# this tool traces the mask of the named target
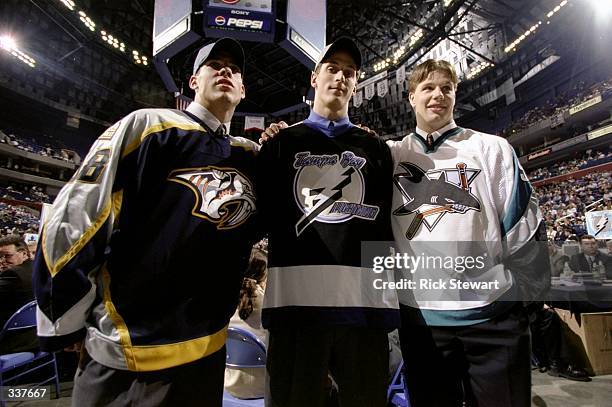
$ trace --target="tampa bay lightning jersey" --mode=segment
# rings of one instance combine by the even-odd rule
[[[269,268],[262,320],[265,328],[272,329],[294,326],[348,325],[378,327],[391,330],[397,327],[399,320],[396,290],[376,289],[373,280],[380,277],[361,265],[362,241],[391,241],[390,210],[392,184],[392,162],[388,147],[381,141],[354,127],[335,137],[329,137],[305,124],[298,124],[281,131],[274,139],[264,144],[258,158],[258,194],[263,223],[269,234]]]
[[[486,266],[478,274],[462,276],[465,280],[498,282],[495,288],[483,290],[467,290],[445,291],[437,298],[423,291],[420,299],[413,290],[398,290],[400,303],[420,309],[428,323],[432,325],[466,325],[485,321],[511,307],[513,302],[499,300],[516,294],[518,273],[507,266],[507,260],[520,251],[527,243],[535,238],[542,223],[542,216],[530,184],[510,144],[500,137],[458,127],[452,123],[430,146],[420,134],[412,133],[401,140],[388,142],[395,162],[392,222],[396,245],[399,251],[416,255],[449,256],[484,255]],[[531,270],[528,284],[544,286],[548,277],[547,270]],[[405,279],[415,278],[415,274],[403,270]],[[520,268],[523,274],[530,266]]]
[[[246,268],[251,246],[256,239],[254,174],[255,156],[258,145],[243,138],[215,136],[205,123],[189,112],[166,109],[147,109],[133,112],[104,132],[93,145],[82,166],[61,191],[44,220],[41,242],[35,263],[36,294],[38,302],[38,332],[42,349],[57,350],[85,337],[85,347],[94,360],[112,368],[139,371],[158,370],[191,362],[215,352],[225,344],[227,324],[237,305],[242,273]]]

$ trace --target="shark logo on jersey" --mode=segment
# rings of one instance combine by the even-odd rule
[[[169,175],[168,180],[182,184],[190,188],[196,194],[196,202],[191,214],[217,223],[217,229],[230,229],[242,225],[256,209],[253,185],[248,178],[233,168],[222,168],[211,166],[207,167],[175,170]]]
[[[294,195],[296,203],[304,215],[300,218],[295,226],[297,237],[315,221],[326,223],[339,223],[347,221],[355,217],[363,219],[374,220],[379,212],[379,207],[364,204],[365,190],[364,180],[361,168],[365,165],[366,160],[349,151],[345,151],[340,155],[314,155],[309,152],[300,152],[295,155],[294,168],[298,169],[294,179]]]
[[[422,224],[431,232],[445,215],[450,213],[465,214],[468,210],[480,211],[481,203],[471,192],[470,184],[482,170],[467,168],[466,163],[458,163],[455,168],[432,170],[426,172],[416,165],[403,162],[398,165],[404,172],[394,174],[394,183],[401,193],[405,203],[393,211],[394,216],[415,215],[406,233],[406,238],[410,240],[416,235]]]

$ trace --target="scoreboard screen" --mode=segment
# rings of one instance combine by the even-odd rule
[[[275,16],[274,4],[272,0],[208,0],[203,3],[205,3],[205,25],[204,29],[206,37],[220,37],[229,36],[237,39],[258,42],[274,42]]]
[[[207,4],[211,7],[225,8],[232,9],[238,9],[251,11],[258,12],[265,12],[272,13],[272,0],[209,0]]]

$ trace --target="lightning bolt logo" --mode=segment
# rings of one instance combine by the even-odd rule
[[[595,226],[596,230],[595,234],[593,235],[597,236],[600,232],[604,230],[608,224],[609,221],[608,216],[605,215],[601,217]]]
[[[315,221],[316,217],[328,208],[339,199],[342,195],[343,188],[350,184],[351,180],[351,175],[355,172],[355,168],[349,167],[342,175],[344,178],[335,186],[330,189],[332,192],[328,198],[322,193],[328,189],[326,188],[321,188],[311,189],[309,193],[311,196],[315,196],[312,201],[315,206],[313,207],[311,211],[303,216],[297,223],[295,227],[296,229],[296,235],[298,236],[311,224]]]

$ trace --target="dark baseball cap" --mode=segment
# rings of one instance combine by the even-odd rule
[[[345,51],[352,57],[356,64],[358,70],[361,68],[362,56],[360,51],[356,44],[351,38],[347,37],[341,37],[332,43],[326,46],[324,50],[321,53],[317,61],[316,66],[320,65],[334,53],[338,51]]]
[[[213,55],[218,52],[223,51],[227,52],[234,58],[235,62],[241,69],[242,74],[244,75],[245,63],[245,57],[243,49],[240,43],[232,38],[224,37],[213,43],[208,44],[200,49],[194,62],[193,73],[195,75],[200,67]]]

